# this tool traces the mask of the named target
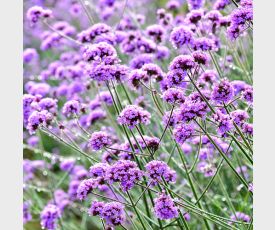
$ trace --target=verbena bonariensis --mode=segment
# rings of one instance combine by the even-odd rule
[[[59,0],[33,1],[24,2],[24,50],[23,54],[24,74],[23,114],[24,136],[24,186],[23,223],[26,229],[37,229],[39,224],[44,229],[223,229],[252,229],[252,207],[253,185],[252,181],[253,145],[252,31],[253,27],[253,8],[251,0],[232,1],[226,0],[205,1],[201,0],[137,1],[114,0],[84,1]]]

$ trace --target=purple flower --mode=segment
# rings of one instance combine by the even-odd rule
[[[189,10],[197,9],[202,8],[205,2],[204,0],[187,0]]]
[[[30,24],[33,25],[37,23],[40,19],[44,18],[44,19],[48,18],[52,16],[52,11],[48,9],[43,9],[42,7],[38,6],[34,6],[32,7],[28,9],[30,10],[28,10],[26,15],[28,20],[32,23]]]
[[[62,213],[63,211],[70,203],[69,197],[67,193],[66,193],[61,189],[57,189],[54,193],[54,200],[57,206],[61,211]]]
[[[112,140],[111,136],[107,133],[103,131],[97,131],[99,132],[95,132],[92,134],[90,139],[88,145],[89,146],[94,150],[101,150],[103,148],[112,144]]]
[[[93,216],[96,216],[101,215],[103,209],[105,204],[104,202],[96,201],[92,201],[90,209],[88,211],[89,214]]]
[[[61,162],[60,165],[60,169],[64,171],[67,171],[68,172],[72,170],[75,164],[75,159],[71,158],[70,159],[66,159]]]
[[[203,37],[195,39],[192,45],[192,47],[194,50],[209,51],[213,50],[215,48],[215,44],[213,40],[205,37]]]
[[[153,62],[152,57],[150,54],[140,54],[133,58],[132,59],[130,62],[130,67],[133,69],[138,69],[142,68],[143,65],[148,63],[152,63]]]
[[[230,114],[230,115],[235,123],[238,125],[242,125],[249,117],[248,113],[246,111],[242,110],[234,110],[236,111],[232,111]]]
[[[97,82],[102,82],[110,80],[114,78],[114,76],[112,72],[112,66],[110,65],[105,65],[101,64],[99,65],[98,65],[94,68],[92,67],[87,70],[89,76],[94,80],[99,81]]]
[[[151,25],[147,27],[146,32],[148,36],[152,38],[155,42],[160,43],[164,40],[165,32],[164,28],[162,26],[155,24],[156,25]]]
[[[27,141],[27,144],[32,147],[36,147],[39,143],[39,137],[35,136],[31,136]]]
[[[248,22],[249,24],[253,19],[253,8],[251,7],[239,7],[232,12],[230,16],[231,22],[230,26],[227,29],[228,36],[233,40],[237,38],[243,31],[245,31],[246,26],[244,25]]]
[[[226,133],[226,132],[230,131],[233,127],[232,121],[229,115],[225,114],[224,114],[220,111],[218,110],[213,116],[214,119],[217,123],[218,121],[218,131],[223,137]]]
[[[39,57],[38,53],[37,53],[36,49],[32,48],[28,48],[24,50],[23,55],[23,59],[24,63],[31,63],[33,61],[37,61]]]
[[[170,88],[164,92],[162,98],[163,96],[164,101],[166,101],[168,103],[172,104],[176,103],[180,103],[180,104],[185,102],[185,94],[183,90],[182,89],[174,88]]]
[[[145,70],[139,69],[135,69],[131,71],[129,75],[129,83],[131,88],[135,90],[136,89],[138,89],[142,87],[142,83],[141,82],[145,83],[149,81],[149,76],[148,78],[147,72],[143,71]]]
[[[128,128],[135,128],[133,127],[137,125],[140,124],[148,125],[150,123],[150,119],[151,117],[150,113],[146,111],[142,108],[138,106],[132,105],[127,105],[121,112],[118,117],[117,120],[120,125],[126,125],[130,127]]]
[[[213,8],[216,10],[223,10],[226,6],[230,4],[232,2],[229,0],[216,0],[216,2],[214,4]]]
[[[91,27],[86,30],[85,30],[81,32],[77,35],[79,41],[83,43],[87,42],[91,42],[92,41],[98,36],[103,35],[101,34],[106,34],[112,31],[112,28],[109,26],[103,23],[96,23]]]
[[[180,144],[182,144],[194,134],[194,125],[192,124],[179,124],[174,128],[173,133],[175,140]]]
[[[161,81],[163,79],[164,75],[164,74],[161,69],[157,64],[149,63],[148,64],[144,64],[141,69],[147,73],[147,78],[151,78],[152,77],[156,79],[157,81]]]
[[[250,217],[244,213],[240,212],[236,212],[236,213],[231,215],[230,218],[231,220],[236,221],[243,221],[247,223],[251,222],[250,221]]]
[[[212,85],[217,81],[218,77],[217,72],[213,70],[207,70],[205,71],[200,75],[198,79],[198,83],[203,86],[204,85]]]
[[[193,33],[188,27],[184,26],[178,26],[180,27],[175,27],[172,31],[170,36],[170,40],[174,47],[176,48],[180,48],[186,45],[192,44],[193,40]]]
[[[109,106],[113,105],[113,100],[111,95],[110,92],[106,91],[102,91],[104,92],[100,92],[96,97],[96,99],[105,103]]]
[[[96,188],[97,188],[98,184],[98,180],[96,179],[92,179],[92,178],[90,179],[86,179],[82,181],[81,182],[78,187],[77,190],[77,198],[82,201],[87,198],[87,197],[92,190]]]
[[[109,167],[107,168],[106,177],[106,179],[110,182],[108,183],[120,182],[123,191],[127,191],[131,189],[135,184],[136,182],[140,181],[143,175],[143,171],[139,170],[136,163],[132,161],[126,160],[119,160]]]
[[[116,226],[122,224],[125,220],[124,206],[120,203],[116,202],[109,202],[111,203],[106,203],[101,211],[101,215],[100,216],[105,219],[106,223],[112,226]]]
[[[84,60],[89,62],[92,61],[102,62],[106,64],[114,64],[117,60],[117,53],[114,47],[111,45],[105,42],[101,42],[96,44],[95,44],[85,47],[84,51],[83,52],[83,58]]]
[[[165,60],[169,58],[170,54],[170,53],[169,49],[165,46],[157,46],[156,51],[156,55],[155,53],[156,59],[161,60]]]
[[[217,103],[219,104],[222,103],[226,103],[230,101],[233,97],[234,93],[234,89],[232,85],[227,79],[224,79],[220,81],[220,83],[215,85],[213,89],[212,95],[212,99]]]
[[[173,70],[170,70],[167,74],[165,80],[167,81],[167,85],[170,87],[176,87],[185,88],[187,84],[188,80],[188,78],[186,76],[186,71],[185,71],[181,69],[177,69]]]
[[[242,128],[243,132],[249,135],[253,136],[253,125],[248,123],[244,123],[242,126]]]
[[[80,184],[80,181],[78,180],[71,180],[69,184],[68,192],[68,196],[69,196],[71,200],[76,200],[77,198],[77,191]]]
[[[206,65],[209,63],[210,59],[209,55],[207,53],[199,51],[196,51],[192,53],[192,55],[194,59],[195,62],[199,64]]]
[[[247,86],[242,93],[242,98],[250,104],[254,103],[253,102],[253,88],[251,86]]]
[[[197,10],[193,10],[189,12],[186,16],[186,20],[190,22],[191,23],[197,24],[202,18],[203,14],[203,10],[199,9]]]
[[[75,100],[69,100],[71,101],[67,101],[64,105],[62,109],[62,113],[66,116],[68,117],[72,116],[76,116],[80,114],[81,106],[80,102]]]
[[[204,101],[196,100],[190,100],[190,97],[189,97],[184,104],[182,104],[180,108],[178,114],[177,112],[177,117],[178,121],[188,122],[196,118],[197,117],[204,119],[209,109],[207,105]]]
[[[106,112],[100,109],[99,109],[92,111],[90,114],[83,117],[83,124],[84,126],[89,127],[95,123],[97,121],[98,121],[102,120],[106,118]]]
[[[173,70],[180,69],[184,71],[189,70],[191,70],[195,65],[194,58],[187,55],[180,55],[176,57],[175,57],[170,64],[169,69],[169,70]]]
[[[169,111],[165,112],[165,113],[162,120],[163,120],[164,125],[166,126],[168,122],[168,120],[169,122],[169,126],[170,126],[174,127],[178,122],[177,116],[178,110],[176,109],[175,108],[171,117],[171,111]],[[170,118],[170,122],[169,120],[169,116]]]
[[[30,203],[29,201],[25,201],[23,204],[23,224],[25,224],[30,221],[32,220],[32,216],[30,210]]]
[[[55,230],[57,227],[57,222],[58,220],[61,216],[61,212],[59,208],[55,205],[51,204],[48,204],[48,205],[44,207],[43,211],[41,212],[40,217],[41,222],[40,223],[42,228],[45,229],[45,228],[49,230]]]
[[[35,132],[39,127],[41,125],[47,125],[51,122],[53,118],[52,114],[44,110],[40,112],[36,111],[32,112],[28,119],[28,123],[27,128],[31,134],[35,133]]]
[[[148,176],[152,181],[151,182],[152,185],[156,185],[159,181],[162,181],[162,176],[166,182],[172,182],[172,183],[176,181],[176,172],[169,167],[165,162],[161,161],[153,160],[146,164],[145,169],[146,167],[146,172]]]
[[[108,164],[104,163],[96,163],[96,164],[90,167],[89,172],[90,176],[95,178],[104,177],[109,166]]]
[[[174,203],[172,198],[164,193],[163,192],[160,196],[155,199],[154,200],[154,211],[157,217],[162,220],[171,219],[178,217],[179,213],[178,214],[178,210]]]

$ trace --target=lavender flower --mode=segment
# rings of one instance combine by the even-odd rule
[[[61,216],[61,212],[59,208],[55,205],[52,204],[48,204],[43,210],[40,215],[40,219],[41,221],[40,223],[42,228],[45,229],[45,228],[49,230],[55,230],[57,227],[57,222],[58,220]]]
[[[185,95],[183,90],[175,88],[171,88],[169,89],[164,92],[162,98],[163,96],[164,101],[166,101],[166,102],[171,104],[180,103],[184,103],[185,101]]]
[[[242,110],[234,110],[236,111],[232,111],[230,114],[230,115],[235,123],[238,125],[240,125],[244,123],[249,117],[248,113],[246,111]]]
[[[194,125],[190,124],[179,124],[174,128],[173,133],[175,140],[180,144],[182,144],[194,134]]]
[[[212,95],[212,99],[217,103],[226,103],[230,101],[233,97],[234,93],[234,90],[232,84],[226,79],[224,79],[220,81],[220,83],[215,85],[213,89]]]
[[[218,121],[218,131],[222,136],[225,135],[226,132],[230,131],[233,127],[232,121],[229,115],[224,114],[220,111],[218,110],[213,116],[214,119],[217,123]]]
[[[192,44],[193,40],[193,33],[188,27],[184,26],[178,26],[180,27],[175,27],[172,31],[170,36],[170,40],[174,47],[177,48],[181,48],[182,46]]]
[[[33,25],[37,23],[40,19],[44,19],[48,18],[52,16],[52,11],[48,9],[43,9],[42,7],[38,6],[34,6],[32,7],[27,11],[27,15],[26,15],[28,20],[32,23],[30,24]]]
[[[164,40],[165,32],[164,28],[159,25],[152,25],[147,27],[146,32],[148,35],[148,36],[152,38],[155,42],[160,43]]]
[[[179,213],[178,214],[178,210],[173,201],[172,198],[164,193],[162,193],[159,197],[154,200],[154,211],[157,217],[162,220],[171,219],[178,217]]]
[[[130,127],[128,128],[132,128],[135,126],[139,124],[143,124],[147,125],[150,123],[150,119],[151,117],[150,113],[146,111],[142,108],[138,106],[132,105],[128,105],[122,110],[117,119],[118,123],[121,125],[126,125]]]
[[[242,93],[242,98],[250,104],[254,103],[253,102],[253,88],[249,86],[247,86]]]
[[[236,212],[236,213],[231,215],[230,218],[231,220],[236,221],[242,221],[248,223],[250,222],[250,217],[244,213],[240,212]]]
[[[106,203],[101,211],[101,217],[105,219],[107,224],[111,225],[112,226],[116,226],[122,224],[125,220],[124,206],[121,204],[117,202],[109,202],[111,203]]]
[[[85,48],[83,54],[83,58],[84,60],[89,62],[92,61],[102,62],[106,64],[114,64],[117,60],[117,53],[113,46],[105,42],[99,42],[101,43],[94,44]]]
[[[104,163],[98,163],[90,167],[89,172],[90,176],[95,178],[104,177],[109,166],[108,164]]]
[[[101,215],[103,209],[105,204],[104,202],[96,201],[92,201],[90,209],[88,211],[89,214],[93,216]]]
[[[82,201],[85,199],[86,199],[90,192],[98,186],[98,180],[96,179],[86,179],[82,181],[79,185],[77,191],[77,198]]]
[[[194,62],[194,58],[187,55],[178,55],[180,56],[175,57],[171,63],[170,62],[169,70],[174,70],[179,69],[184,70],[182,71],[190,70],[194,67],[195,63]]]
[[[63,114],[68,117],[72,116],[76,116],[80,114],[81,106],[82,105],[78,102],[80,101],[72,100],[71,101],[67,101],[64,105],[62,111]]]
[[[30,203],[29,201],[25,201],[23,204],[23,224],[25,224],[30,221],[32,220],[32,216],[30,210]]]
[[[161,183],[163,177],[166,182],[175,182],[176,180],[176,172],[169,167],[165,162],[161,161],[153,160],[146,164],[145,169],[146,167],[146,172],[148,176],[152,181],[151,182],[152,185],[156,185],[160,180]]]
[[[94,132],[91,137],[89,141],[88,146],[89,146],[94,150],[101,150],[103,148],[112,144],[112,140],[110,135],[107,133],[103,131],[97,131],[99,132]]]
[[[120,182],[123,191],[127,191],[131,189],[135,184],[136,182],[140,181],[143,175],[143,171],[139,170],[136,163],[132,161],[126,160],[119,160],[111,166],[107,168],[106,177],[106,179],[110,182],[108,183]]]
[[[187,84],[187,76],[186,71],[184,71],[181,69],[176,69],[168,72],[166,76],[167,85],[170,87],[176,87],[185,88]]]

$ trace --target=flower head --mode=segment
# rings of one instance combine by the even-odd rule
[[[109,202],[111,203],[106,203],[101,211],[101,217],[105,219],[107,224],[111,225],[112,226],[116,226],[122,224],[125,220],[124,206],[120,203],[116,202]]]
[[[132,128],[135,126],[139,124],[143,124],[147,125],[150,123],[150,119],[151,117],[150,113],[146,111],[142,108],[138,106],[132,105],[128,105],[123,109],[119,115],[117,120],[120,125],[126,125],[130,127],[128,128]]]
[[[176,180],[176,172],[169,167],[165,162],[161,161],[153,160],[146,164],[145,169],[146,167],[146,173],[151,180],[152,180],[151,183],[152,185],[156,185],[159,181],[162,181],[162,176],[166,182],[175,182]]]
[[[77,198],[82,201],[82,200],[86,199],[86,198],[92,190],[96,188],[98,186],[98,182],[97,179],[86,179],[82,181],[81,182],[78,187],[77,190]]]
[[[49,205],[45,206],[43,210],[40,215],[41,225],[41,226],[43,229],[54,230],[57,228],[57,222],[58,220],[61,216],[61,212],[59,208],[55,205],[51,204],[47,204]]]
[[[212,99],[217,103],[226,103],[230,101],[233,97],[234,93],[234,90],[232,84],[226,79],[224,79],[219,82],[221,83],[216,84],[213,89],[212,95]]]
[[[194,125],[190,124],[179,124],[174,128],[173,133],[175,140],[180,144],[182,144],[194,134]]]
[[[112,140],[111,136],[107,133],[103,131],[97,131],[99,132],[95,132],[92,134],[88,144],[93,150],[101,150],[103,148],[112,144]]]
[[[156,215],[158,218],[163,220],[176,218],[179,215],[177,207],[176,207],[172,198],[164,193],[161,194],[161,195],[154,200],[154,211]]]

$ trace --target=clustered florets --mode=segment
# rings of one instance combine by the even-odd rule
[[[139,124],[143,124],[147,125],[151,122],[150,121],[151,116],[149,112],[138,106],[132,105],[128,105],[122,110],[117,119],[118,123],[122,125],[126,125],[130,127],[128,128],[132,128],[135,126]]]

